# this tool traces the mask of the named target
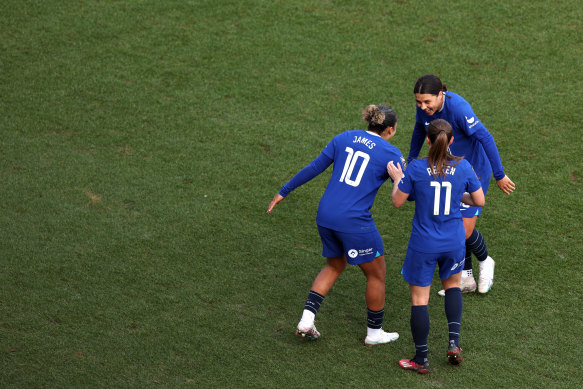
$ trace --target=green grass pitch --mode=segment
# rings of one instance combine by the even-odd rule
[[[0,386],[13,388],[130,387],[260,387],[269,388],[492,387],[573,388],[582,383],[583,184],[581,118],[583,9],[577,0],[419,2],[415,1],[145,0],[115,1],[4,0],[0,5]],[[323,264],[314,216],[330,172],[296,190],[268,216],[265,212],[272,197],[293,174],[312,160],[337,132],[365,127],[359,112],[370,103],[390,104],[399,116],[398,132],[392,141],[406,156],[415,117],[413,82],[424,73],[437,73],[450,89],[465,97],[496,139],[507,174],[517,183],[517,192],[507,197],[492,184],[479,226],[497,263],[494,287],[488,295],[465,295],[461,340],[465,363],[457,368],[446,364],[446,324],[436,278],[429,306],[431,319],[430,350],[432,373],[425,377],[398,369],[397,360],[413,356],[408,288],[399,273],[406,249],[413,207],[395,210],[390,203],[390,184],[382,186],[372,211],[385,243],[387,263],[387,302],[384,328],[401,333],[398,342],[370,348],[364,346],[366,315],[363,274],[349,267],[324,301],[317,320],[322,340],[307,343],[293,334],[312,280]]]

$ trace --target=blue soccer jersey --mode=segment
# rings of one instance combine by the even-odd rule
[[[376,229],[370,210],[379,188],[389,177],[386,167],[390,160],[395,164],[400,163],[404,168],[405,162],[400,150],[375,133],[361,130],[354,130],[342,133],[334,137],[324,149],[322,153],[334,161],[333,170],[330,180],[319,204],[317,218],[317,224],[324,227],[343,232],[366,232]]]
[[[416,122],[412,137],[410,151],[408,158],[409,162],[418,156],[421,149],[427,133],[427,127],[432,120],[443,119],[449,122],[452,127],[454,140],[450,148],[452,155],[463,156],[471,165],[483,184],[488,184],[493,172],[496,180],[502,179],[505,175],[499,152],[492,136],[475,114],[469,103],[460,96],[447,90],[444,94],[444,104],[442,109],[430,116],[418,107],[416,113]],[[484,193],[489,189],[484,187]]]
[[[465,246],[465,234],[459,207],[464,192],[472,193],[479,189],[481,185],[471,165],[464,158],[456,165],[447,167],[445,177],[438,176],[434,177],[429,168],[427,158],[412,160],[407,168],[402,179],[399,184],[399,189],[406,194],[414,193],[416,203],[409,246],[418,251],[429,253],[440,253],[454,250]]]

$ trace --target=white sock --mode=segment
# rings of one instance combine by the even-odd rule
[[[303,312],[302,319],[301,317],[300,324],[304,327],[311,327],[314,323],[315,319],[315,315],[314,313],[310,311],[305,309]]]
[[[373,329],[369,327],[367,327],[367,336],[372,338],[376,338],[379,335],[382,330],[383,329]]]
[[[468,269],[470,270],[463,270],[462,272],[462,276],[463,278],[468,277],[472,277],[473,275],[472,269]]]

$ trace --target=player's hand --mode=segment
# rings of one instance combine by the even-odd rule
[[[396,182],[398,181],[404,176],[402,170],[400,163],[397,163],[397,166],[394,165],[393,161],[389,161],[387,165],[387,171],[391,178]]]
[[[280,203],[286,197],[281,196],[278,192],[274,197],[269,206],[267,210],[267,212],[269,215],[272,211],[275,205]]]
[[[506,175],[502,179],[498,180],[497,179],[497,184],[500,189],[506,194],[508,195],[514,191],[516,187],[515,186],[514,182],[510,180]]]

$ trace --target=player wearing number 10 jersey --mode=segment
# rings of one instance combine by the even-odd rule
[[[386,169],[389,162],[404,163],[404,159],[400,151],[388,142],[396,132],[397,122],[396,114],[390,107],[379,105],[370,105],[363,112],[363,118],[368,124],[368,131],[359,130],[347,131],[334,137],[315,160],[294,176],[274,197],[268,208],[268,213],[294,189],[307,182],[322,172],[333,163],[332,175],[320,202],[316,220],[323,247],[323,255],[326,259],[326,264],[314,281],[306,302],[302,318],[297,327],[297,334],[310,339],[318,339],[320,335],[314,324],[315,316],[324,298],[347,264],[358,265],[363,271],[367,281],[365,297],[368,309],[367,334],[364,344],[371,345],[391,342],[398,338],[398,333],[389,333],[382,330],[384,315],[385,293],[385,264],[383,243],[370,211],[379,188],[389,177]]]

